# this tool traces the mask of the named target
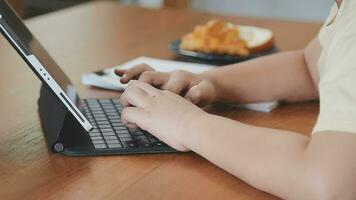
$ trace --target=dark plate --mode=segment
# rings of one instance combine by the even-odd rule
[[[182,40],[176,40],[171,43],[170,48],[177,55],[182,57],[188,60],[199,62],[207,63],[211,64],[222,65],[235,63],[267,55],[275,53],[279,51],[279,49],[275,47],[273,47],[265,51],[256,54],[252,54],[248,56],[236,56],[217,54],[212,54],[193,51],[181,49],[179,48],[181,41]]]

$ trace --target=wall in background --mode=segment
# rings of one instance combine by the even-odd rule
[[[299,1],[291,0],[193,0],[192,3],[193,8],[215,12],[223,13],[236,14],[250,16],[266,17],[287,19],[309,21],[323,21],[327,16],[331,6],[334,0],[297,0]]]
[[[264,17],[282,19],[287,19],[301,21],[314,21],[319,22],[324,20],[328,14],[331,6],[334,0],[297,0],[299,1],[291,0],[191,0],[191,8],[199,10],[203,10],[211,12],[226,14],[230,14],[250,16]],[[160,7],[162,0],[131,0],[139,3],[144,6],[151,7]]]
[[[138,4],[145,7],[152,8],[157,8],[161,7],[163,1],[161,0],[117,0],[121,3],[132,4]]]

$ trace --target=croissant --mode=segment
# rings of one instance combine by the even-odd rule
[[[220,54],[236,55],[241,56],[246,56],[250,54],[250,53],[245,40],[241,39],[239,31],[237,27],[225,21],[221,20],[214,19],[209,21],[204,25],[199,25],[194,28],[193,32],[189,33],[185,35],[181,38],[180,48],[182,49],[201,52],[207,53]]]

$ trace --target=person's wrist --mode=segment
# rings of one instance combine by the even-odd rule
[[[191,150],[192,150],[193,145],[192,144],[191,137],[196,135],[202,132],[204,132],[203,130],[204,126],[206,126],[210,114],[205,112],[206,111],[201,110],[201,112],[196,112],[188,114],[181,120],[181,126],[180,124],[181,129],[178,132],[179,141],[180,141],[182,145]]]

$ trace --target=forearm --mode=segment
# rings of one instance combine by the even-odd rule
[[[228,66],[206,72],[202,75],[212,80],[216,86],[217,94],[217,101],[230,102],[238,102],[242,103],[274,100],[291,101],[301,101],[314,99],[318,96],[317,91],[305,61],[303,50],[280,53]]]
[[[207,115],[200,119],[202,123],[196,122],[190,128],[189,135],[184,143],[188,148],[196,152],[220,167],[250,184],[255,187],[283,198],[306,199],[301,197],[310,196],[309,194],[305,194],[308,190],[303,187],[308,187],[308,183],[303,176],[303,153],[309,142],[308,138],[304,136],[290,132],[250,126],[231,120],[217,116]]]

